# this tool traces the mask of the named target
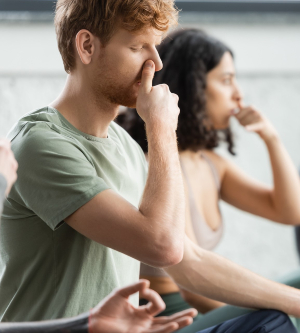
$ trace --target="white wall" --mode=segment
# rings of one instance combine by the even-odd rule
[[[296,16],[261,17],[253,16],[187,15],[181,14],[181,26],[201,27],[227,43],[235,52],[239,80],[247,102],[255,105],[263,111],[276,127],[296,166],[300,166],[300,56],[300,19]],[[55,98],[62,88],[66,77],[56,45],[53,23],[14,23],[0,22],[0,136],[5,135],[14,122],[22,115],[34,109],[45,105]],[[298,266],[292,228],[275,224],[244,213],[226,205],[221,205],[226,225],[224,239],[218,248],[217,252],[267,277],[276,277]],[[255,135],[247,133],[234,123],[237,140],[237,155],[234,159],[239,166],[252,176],[268,184],[272,181],[269,162],[264,144]]]
[[[19,23],[0,22],[0,43],[1,47],[0,60],[0,74],[12,74],[16,75],[29,74],[39,74],[61,75],[64,73],[61,58],[57,48],[55,32],[52,22],[40,23],[21,22]]]
[[[260,75],[269,73],[300,74],[300,63],[299,59],[300,49],[300,16],[266,16],[211,15],[203,15],[181,13],[179,27],[195,27],[202,28],[227,43],[235,51],[237,70],[242,74],[256,73]],[[1,47],[0,60],[0,74],[45,74],[58,75],[63,73],[63,68],[61,58],[56,46],[56,40],[53,22],[4,22],[0,21],[0,43]]]

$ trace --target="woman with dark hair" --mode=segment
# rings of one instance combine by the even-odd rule
[[[186,225],[186,234],[201,247],[211,250],[220,242],[223,230],[223,223],[218,201],[221,199],[238,208],[248,212],[280,223],[295,225],[300,224],[300,185],[297,172],[276,131],[270,122],[255,108],[244,105],[242,95],[236,80],[233,56],[233,52],[221,42],[203,32],[196,29],[183,29],[170,34],[157,49],[164,65],[162,70],[156,73],[153,84],[167,84],[171,92],[178,95],[180,112],[177,131],[182,171],[185,184],[187,208]],[[273,172],[274,186],[271,188],[252,179],[246,175],[236,166],[213,151],[223,139],[227,142],[229,152],[234,155],[234,144],[229,122],[233,115],[246,130],[257,133],[265,143],[268,150]],[[167,306],[164,315],[192,306],[202,313],[221,307],[223,304],[189,292],[180,288],[162,270],[142,265],[141,276],[150,280],[152,288],[161,294]],[[133,108],[118,117],[117,122],[126,129],[141,146],[147,154],[147,142],[143,122]]]

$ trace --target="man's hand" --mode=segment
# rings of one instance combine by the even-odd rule
[[[0,174],[2,174],[5,178],[7,182],[6,196],[7,195],[8,195],[13,184],[16,181],[17,177],[17,171],[18,165],[11,150],[9,141],[5,139],[0,139]]]
[[[149,281],[145,280],[140,280],[139,282],[127,287],[118,290],[106,298],[93,309],[90,319],[89,332],[92,333],[152,333],[170,333],[175,331],[192,323],[192,318],[196,316],[197,312],[195,309],[189,309],[181,312],[169,317],[163,317],[153,318],[158,314],[165,309],[165,305],[159,295],[154,291],[149,289]],[[129,296],[139,291],[141,297],[150,301],[147,305],[136,308],[129,303]]]
[[[144,65],[142,73],[141,85],[139,91],[137,99],[137,106],[136,104],[137,111],[140,116],[146,124],[146,126],[150,124],[163,124],[171,127],[174,132],[177,128],[179,111],[178,104],[178,96],[171,93],[168,86],[164,84],[158,85],[152,88],[152,82],[155,70],[155,66],[152,60],[148,60]]]

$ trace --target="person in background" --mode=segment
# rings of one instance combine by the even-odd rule
[[[97,333],[121,333],[125,332],[138,333],[170,333],[191,323],[193,318],[196,314],[196,310],[189,310],[179,314],[169,317],[159,318],[153,318],[165,308],[165,304],[157,293],[149,289],[149,281],[145,280],[142,280],[130,286],[116,290],[110,295],[99,303],[96,307],[89,312],[72,318],[40,322],[16,323],[4,323],[0,324],[0,333],[37,333],[56,332]],[[18,165],[11,150],[9,141],[5,139],[0,139],[0,213],[1,213],[4,201],[17,177],[17,171]],[[128,297],[138,292],[149,301],[149,305],[136,308],[130,304]]]
[[[185,185],[187,213],[186,220],[186,234],[194,243],[207,250],[213,250],[222,239],[224,224],[219,207],[220,199],[242,210],[271,220],[279,223],[295,225],[300,223],[300,184],[297,172],[275,129],[265,116],[254,107],[244,105],[242,93],[237,82],[232,51],[220,41],[197,29],[181,29],[166,37],[158,49],[164,68],[155,75],[153,84],[167,84],[173,92],[179,96],[180,113],[177,132],[181,166]],[[214,150],[222,139],[227,143],[229,152],[234,155],[234,142],[229,122],[231,117],[235,117],[246,130],[258,134],[267,147],[273,172],[274,186],[270,187],[258,182],[247,175],[233,163],[217,154]],[[151,280],[151,287],[161,295],[166,304],[165,315],[194,306],[202,315],[225,304],[191,292],[179,286],[165,271],[142,264],[141,269],[141,277]],[[134,109],[129,109],[115,120],[140,144],[145,153],[148,153],[146,135],[143,122]],[[230,319],[233,314],[230,307],[223,310],[228,312],[226,319]],[[191,331],[197,328],[195,323],[185,331]],[[201,317],[196,320],[201,322]]]

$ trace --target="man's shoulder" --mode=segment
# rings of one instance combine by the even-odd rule
[[[68,152],[77,142],[59,122],[60,120],[53,110],[47,107],[45,107],[34,111],[25,115],[17,122],[9,133],[8,138],[12,143],[12,149],[17,158],[24,157],[41,155],[45,151]]]
[[[53,125],[55,125],[55,121],[57,117],[54,111],[47,107],[43,107],[32,112],[26,114],[20,118],[10,131],[7,136],[10,141],[14,141],[19,135],[21,133],[24,135],[34,132],[37,136],[40,135],[44,137],[45,135],[45,131],[53,131]]]

